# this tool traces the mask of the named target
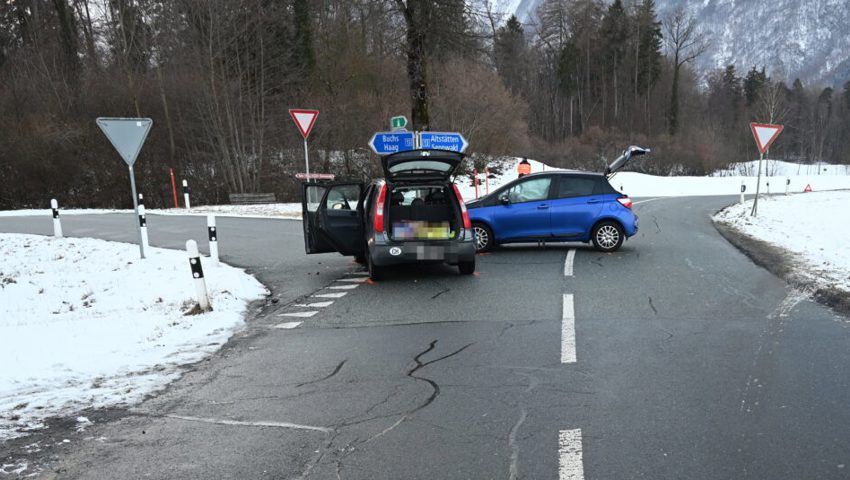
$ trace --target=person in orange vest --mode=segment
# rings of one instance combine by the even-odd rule
[[[520,178],[531,173],[531,166],[527,159],[523,158],[521,162],[518,164],[517,169],[518,175]]]

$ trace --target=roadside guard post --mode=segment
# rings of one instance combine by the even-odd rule
[[[785,194],[786,196],[790,194],[790,178],[787,178],[786,181],[786,187]]]
[[[190,266],[196,290],[196,299],[201,312],[208,312],[212,310],[208,294],[204,276],[197,244],[193,239],[186,242],[186,249],[188,254]]]
[[[745,181],[742,181],[740,191],[740,203],[743,204],[745,203],[745,196],[746,186],[744,182]]]
[[[753,207],[751,212],[751,216],[757,216],[760,183],[762,168],[762,164],[765,154],[784,128],[782,125],[751,123],[750,126],[758,148],[760,153],[757,182],[757,188]]]
[[[217,240],[217,232],[215,216],[213,215],[207,215],[207,223],[209,243],[209,249],[211,261],[214,267],[218,267],[219,263],[219,254]]]
[[[144,204],[143,194],[141,193],[139,193],[138,196],[138,202],[139,206],[143,206]]]
[[[54,233],[55,238],[63,238],[63,233],[59,216],[59,211],[58,202],[55,198],[51,200],[51,206],[53,219]]]
[[[184,206],[186,210],[190,210],[189,190],[188,183],[186,179],[182,180],[182,187],[184,199]]]
[[[172,189],[173,196],[174,208],[179,208],[178,199],[175,181],[174,173],[172,168],[169,168],[169,171]]]
[[[147,227],[146,222],[146,218],[145,207],[142,203],[138,208],[138,217],[142,244],[145,249],[147,249],[149,245]]]
[[[133,166],[154,122],[149,118],[109,118],[101,117],[96,119],[96,123],[128,166],[135,214],[139,215],[139,207],[134,175]],[[137,223],[137,230],[139,238],[140,255],[143,260],[145,255],[141,229]]]

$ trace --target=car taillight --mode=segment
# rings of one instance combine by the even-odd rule
[[[630,197],[621,197],[617,199],[620,204],[629,209],[631,209],[633,204],[633,203]]]
[[[467,208],[466,207],[461,194],[456,184],[453,184],[453,188],[458,201],[459,201],[461,208],[464,229],[471,229],[472,227]]]
[[[386,184],[383,184],[379,193],[376,205],[376,210],[374,218],[374,228],[376,233],[382,233],[384,230],[384,208],[386,196],[387,186]]]

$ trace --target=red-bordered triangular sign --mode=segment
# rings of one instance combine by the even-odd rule
[[[762,154],[766,153],[770,146],[782,131],[784,127],[780,125],[764,124],[756,123],[751,123],[751,129],[759,149]]]
[[[294,121],[298,127],[303,137],[306,139],[309,135],[313,127],[319,112],[318,110],[290,109],[289,112]]]

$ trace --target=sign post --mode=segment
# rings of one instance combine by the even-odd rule
[[[756,192],[754,203],[750,216],[757,216],[761,174],[762,168],[762,164],[765,154],[771,145],[782,131],[784,127],[780,125],[752,123],[751,122],[750,127],[760,152]]]
[[[152,126],[153,121],[149,118],[109,118],[101,117],[96,119],[96,123],[128,166],[135,216],[139,219],[139,207],[134,175],[133,166]],[[135,221],[139,238],[140,255],[143,260],[145,255],[143,236],[140,223]]]
[[[309,159],[307,139],[314,125],[319,112],[318,110],[289,109],[289,112],[303,137],[304,143],[306,173],[309,175],[310,171],[309,166]]]

